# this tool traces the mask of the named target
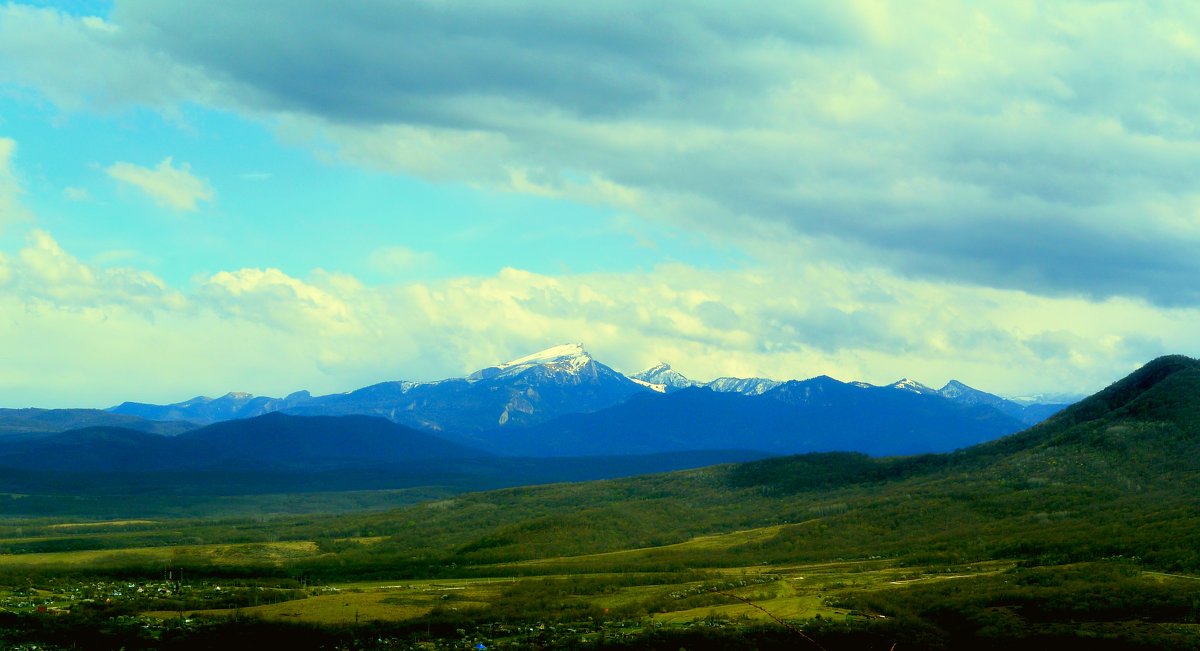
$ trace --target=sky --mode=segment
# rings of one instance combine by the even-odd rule
[[[257,0],[205,4],[88,1],[0,3],[0,407],[107,407],[126,400],[163,403],[236,390],[263,395],[340,392],[387,380],[432,380],[456,376],[561,343],[580,341],[597,360],[629,374],[664,360],[689,377],[835,378],[884,384],[906,376],[937,387],[952,378],[1001,395],[1094,392],[1162,353],[1200,354],[1200,6],[1191,2],[944,2],[501,1]]]

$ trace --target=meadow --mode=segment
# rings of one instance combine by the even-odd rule
[[[1027,432],[950,454],[883,459],[848,453],[812,454],[629,478],[454,494],[428,489],[424,500],[394,493],[321,496],[321,504],[361,503],[365,508],[324,513],[289,507],[288,496],[246,496],[235,510],[227,497],[214,497],[208,516],[198,496],[181,516],[162,513],[160,496],[127,495],[119,517],[108,510],[0,518],[0,643],[13,648],[189,649],[255,645],[294,649],[576,648],[581,649],[994,649],[1084,646],[1090,649],[1200,649],[1200,399],[1200,369],[1194,361],[1166,358]]]

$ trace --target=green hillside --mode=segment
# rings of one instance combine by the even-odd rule
[[[374,547],[354,566],[365,569],[391,552],[438,566],[461,566],[672,544],[698,535],[771,525],[787,525],[774,538],[748,549],[724,549],[680,563],[720,566],[758,560],[777,562],[868,556],[966,561],[1018,557],[1031,562],[1060,562],[1134,556],[1163,570],[1200,571],[1200,550],[1192,533],[1200,530],[1200,510],[1196,509],[1200,485],[1200,363],[1187,358],[1169,357],[1153,361],[1134,374],[1029,431],[949,455],[877,459],[850,453],[813,454],[625,480],[515,489],[462,496],[377,517],[382,528],[408,522],[387,544]]]
[[[142,522],[82,529],[31,521],[0,525],[0,585],[39,584],[45,589],[98,576],[161,576],[164,566],[183,568],[199,583],[191,600],[180,593],[141,601],[124,613],[195,613],[193,628],[165,634],[154,624],[120,643],[128,648],[165,648],[234,635],[294,636],[296,648],[359,644],[365,624],[381,648],[462,648],[477,643],[493,648],[827,648],[1042,648],[1067,644],[1093,649],[1200,648],[1200,361],[1165,356],[1029,431],[951,454],[879,459],[848,453],[814,454],[619,480],[510,489],[462,495],[378,513],[277,518]],[[94,606],[54,622],[84,627],[109,611]],[[31,615],[0,625],[11,631],[30,630]],[[221,596],[199,597],[200,586],[227,585]],[[339,587],[335,594],[308,589],[314,585]],[[256,586],[251,592],[230,592],[229,585]],[[277,604],[263,604],[264,584]]]

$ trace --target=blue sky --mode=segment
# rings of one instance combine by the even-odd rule
[[[163,402],[235,390],[264,394],[341,391],[384,380],[446,378],[562,342],[581,341],[598,359],[629,373],[665,359],[688,376],[834,377],[884,383],[906,376],[937,385],[952,377],[1001,394],[1093,391],[1156,355],[1200,350],[1200,125],[1200,10],[1190,3],[854,2],[841,3],[559,2],[245,2],[206,4],[116,1],[0,4],[0,402],[7,406],[106,406],[127,399]]]

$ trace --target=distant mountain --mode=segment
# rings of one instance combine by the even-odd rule
[[[737,393],[748,395],[759,395],[779,385],[778,381],[761,378],[747,378],[721,377],[706,383],[692,380],[675,370],[668,364],[663,362],[629,377],[660,393],[665,393],[691,387],[706,387],[718,392]]]
[[[175,439],[182,447],[198,455],[208,454],[208,467],[231,468],[237,467],[311,470],[317,468],[402,464],[440,459],[468,459],[483,456],[480,451],[467,448],[423,432],[375,417],[357,415],[333,417],[326,416],[302,417],[279,413],[272,413],[254,418],[225,421],[183,434]]]
[[[1009,397],[1008,400],[1024,406],[1039,404],[1063,404],[1068,405],[1076,403],[1087,397],[1085,394],[1071,393],[1040,393],[1032,395]]]
[[[960,404],[989,406],[1028,425],[1033,425],[1066,408],[1070,403],[1052,404],[1031,403],[1023,404],[973,388],[957,380],[951,380],[939,390],[910,379],[904,378],[885,387],[922,395],[935,395]],[[860,386],[867,387],[872,386],[865,383],[854,383]]]
[[[580,344],[564,344],[475,372],[466,377],[425,383],[402,381],[384,382],[346,393],[314,397],[304,390],[282,398],[257,397],[243,393],[231,393],[216,399],[201,397],[165,406],[127,402],[110,409],[114,413],[158,419],[184,419],[205,424],[240,418],[248,418],[274,412],[308,416],[363,415],[379,416],[407,426],[433,431],[470,432],[542,422],[566,413],[589,412],[621,402],[649,389],[593,359]]]
[[[190,458],[171,452],[178,447],[171,444],[178,439],[125,428],[100,426],[79,429],[31,438],[0,438],[0,468],[24,471],[85,473],[96,472],[159,470],[169,466],[172,459],[187,462]]]
[[[191,429],[195,429],[198,425],[180,420],[148,420],[143,417],[93,409],[45,409],[27,408],[25,409],[0,409],[0,436],[9,435],[25,435],[49,433],[89,427],[121,427],[138,431],[167,435],[175,435]]]
[[[719,393],[760,396],[790,384],[769,379],[722,377],[706,383],[691,380],[664,362],[628,377],[595,360],[578,344],[564,344],[477,371],[465,377],[431,382],[389,381],[344,393],[316,397],[303,390],[279,399],[236,392],[214,399],[202,396],[168,406],[126,402],[109,410],[113,413],[157,420],[184,420],[204,424],[254,417],[276,412],[308,416],[371,415],[422,430],[469,437],[496,429],[511,429],[542,424],[565,415],[591,413],[623,403],[631,397],[646,393],[671,393],[702,386]],[[883,388],[859,382],[845,386],[881,389],[939,397],[959,404],[988,406],[1027,424],[1033,424],[1058,410],[1061,406],[1025,406],[972,388],[953,380],[940,391],[906,378]]]
[[[620,403],[648,389],[593,359],[580,344],[566,344],[474,372],[466,378],[423,384],[396,382],[380,384],[346,394],[318,397],[304,404],[286,409],[287,413],[302,415],[366,414],[382,416],[396,422],[433,431],[472,432],[540,423],[564,414],[589,412]]]
[[[301,470],[309,472],[347,467],[375,467],[437,460],[478,458],[486,454],[379,418],[360,416],[302,418],[273,412],[256,418],[230,420],[170,437],[114,427],[95,427],[79,429],[33,439],[0,440],[0,467],[65,472],[153,472],[175,470]]]
[[[1045,404],[1039,403],[1023,404],[970,387],[956,380],[951,380],[941,389],[937,391],[938,395],[961,404],[985,405],[996,409],[1019,420],[1026,425],[1033,425],[1038,423],[1067,407],[1070,403]]]
[[[876,455],[910,454],[953,450],[1016,432],[1025,426],[1019,421],[985,405],[958,404],[936,395],[925,395],[879,387],[860,387],[823,376],[809,380],[786,382],[758,396],[718,392],[702,387],[685,388],[665,395],[648,393],[594,413],[568,415],[534,426],[502,432],[484,432],[469,437],[471,443],[500,454],[523,456],[571,456],[605,454],[642,454],[705,449],[750,449],[777,454],[819,451],[856,451]]]
[[[232,392],[215,399],[203,396],[199,396],[183,402],[165,405],[157,405],[133,402],[125,402],[108,410],[113,413],[136,416],[147,419],[164,421],[169,420],[186,420],[204,424],[233,419],[254,417],[300,405],[310,401],[313,397],[306,391],[298,391],[284,398],[272,398],[241,392]]]
[[[779,386],[781,382],[774,380],[762,378],[750,378],[720,377],[702,385],[705,387],[718,392],[735,393],[746,395],[760,395]]]
[[[1200,528],[1200,362],[1180,357],[1161,358],[1033,428],[952,454],[874,459],[850,453],[809,454],[676,474],[530,491],[478,494],[456,508],[433,512],[416,506],[395,517],[425,517],[420,535],[408,536],[405,553],[427,552],[442,566],[468,567],[472,573],[492,562],[498,570],[527,562],[557,562],[570,555],[618,572],[670,567],[730,568],[753,564],[786,572],[799,564],[854,563],[908,574],[839,592],[822,581],[822,597],[855,614],[823,629],[810,619],[811,644],[774,627],[780,637],[747,643],[738,633],[714,632],[687,639],[686,648],[1071,649],[1196,649],[1195,615],[1200,561],[1195,538]],[[794,387],[790,395],[819,400],[841,390],[827,382],[824,387]],[[629,405],[695,398],[702,390],[690,389],[667,395],[636,397]],[[941,397],[899,392],[880,387],[858,387],[863,394],[888,392],[907,401],[935,402]],[[658,637],[639,648],[680,648],[679,638]],[[400,555],[389,548],[378,553],[380,568]],[[838,637],[845,629],[859,632],[854,637]]]
[[[608,456],[558,460],[502,458],[379,418],[366,416],[308,417],[274,413],[253,418],[225,421],[172,437],[115,427],[95,427],[31,436],[0,437],[0,491],[97,495],[158,493],[180,495],[342,490],[387,489],[423,486],[456,492],[533,484],[603,479],[765,458],[765,453],[746,450],[707,450],[675,454]]]

